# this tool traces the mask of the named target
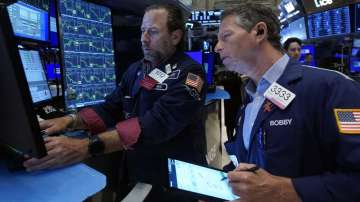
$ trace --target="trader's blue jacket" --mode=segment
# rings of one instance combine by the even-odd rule
[[[243,125],[245,106],[241,109],[235,141],[230,141],[225,144],[229,155],[236,155],[238,162],[257,164],[274,175],[290,177],[297,192],[304,202],[360,201],[360,132],[356,134],[345,134],[340,132],[335,117],[334,109],[360,109],[360,84],[338,73],[328,70],[304,66],[295,61],[290,60],[284,72],[277,82],[294,93],[296,97],[286,109],[282,110],[271,103],[271,108],[264,106],[271,101],[266,100],[260,109],[251,133],[249,152],[244,147],[242,132]],[[251,102],[247,98],[247,103]]]
[[[169,157],[200,164],[206,164],[205,152],[206,152],[204,117],[204,104],[206,89],[205,75],[204,68],[182,52],[178,51],[169,59],[156,67],[169,76],[164,82],[158,83],[151,89],[147,89],[142,86],[142,81],[155,67],[150,67],[143,59],[131,65],[124,75],[120,85],[112,94],[107,97],[105,103],[91,108],[80,113],[83,119],[90,129],[96,133],[102,132],[107,128],[116,127],[121,140],[128,148],[125,156],[128,175],[131,182],[144,182],[163,185],[167,183],[167,162],[165,158]],[[189,74],[193,75],[191,81]]]

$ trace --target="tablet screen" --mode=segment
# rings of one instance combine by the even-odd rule
[[[226,200],[234,200],[240,198],[233,194],[227,180],[227,173],[217,170],[188,163],[181,161],[168,158],[168,162],[169,178],[170,187],[176,188],[178,189],[196,193]]]

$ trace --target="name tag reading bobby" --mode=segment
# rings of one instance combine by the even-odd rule
[[[148,76],[152,78],[158,82],[158,83],[162,83],[169,77],[166,73],[162,71],[157,68],[153,69],[155,70],[152,70]]]
[[[289,90],[282,86],[276,82],[273,82],[270,87],[265,91],[264,96],[274,104],[280,108],[281,109],[285,109],[292,101],[295,97],[296,95]]]

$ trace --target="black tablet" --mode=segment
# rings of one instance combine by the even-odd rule
[[[227,180],[227,173],[217,169],[205,167],[197,165],[174,159],[168,158],[169,187],[172,188],[183,191],[193,194],[201,199],[203,198],[208,199],[210,198],[219,201],[229,201],[238,199],[240,197],[233,194]]]

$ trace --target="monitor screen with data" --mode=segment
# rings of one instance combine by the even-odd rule
[[[7,7],[11,22],[13,30],[16,36],[20,37],[34,40],[47,42],[49,39],[49,21],[48,12],[25,3],[20,1],[17,3],[15,3]]]
[[[234,200],[240,198],[233,194],[228,182],[227,177],[227,173],[222,171],[189,163],[182,161],[168,158],[169,187],[181,190],[192,193],[224,200],[229,201]]]
[[[344,34],[349,34],[351,30],[350,19],[350,14],[349,7],[340,7],[342,8],[338,8],[318,13],[315,13],[308,16],[308,24],[309,36],[310,38],[314,38]]]
[[[42,64],[39,52],[35,50],[19,50],[20,55],[22,64],[26,75],[26,79],[28,83],[33,103],[36,104],[41,102],[50,100],[52,98],[47,80],[43,65]]]
[[[116,87],[115,65],[113,43],[112,28],[111,11],[109,8],[91,3],[81,0],[59,0],[60,28],[61,30],[60,41],[63,53],[63,64],[65,104],[67,109],[73,109],[93,105],[104,102],[106,96],[110,94]]]

